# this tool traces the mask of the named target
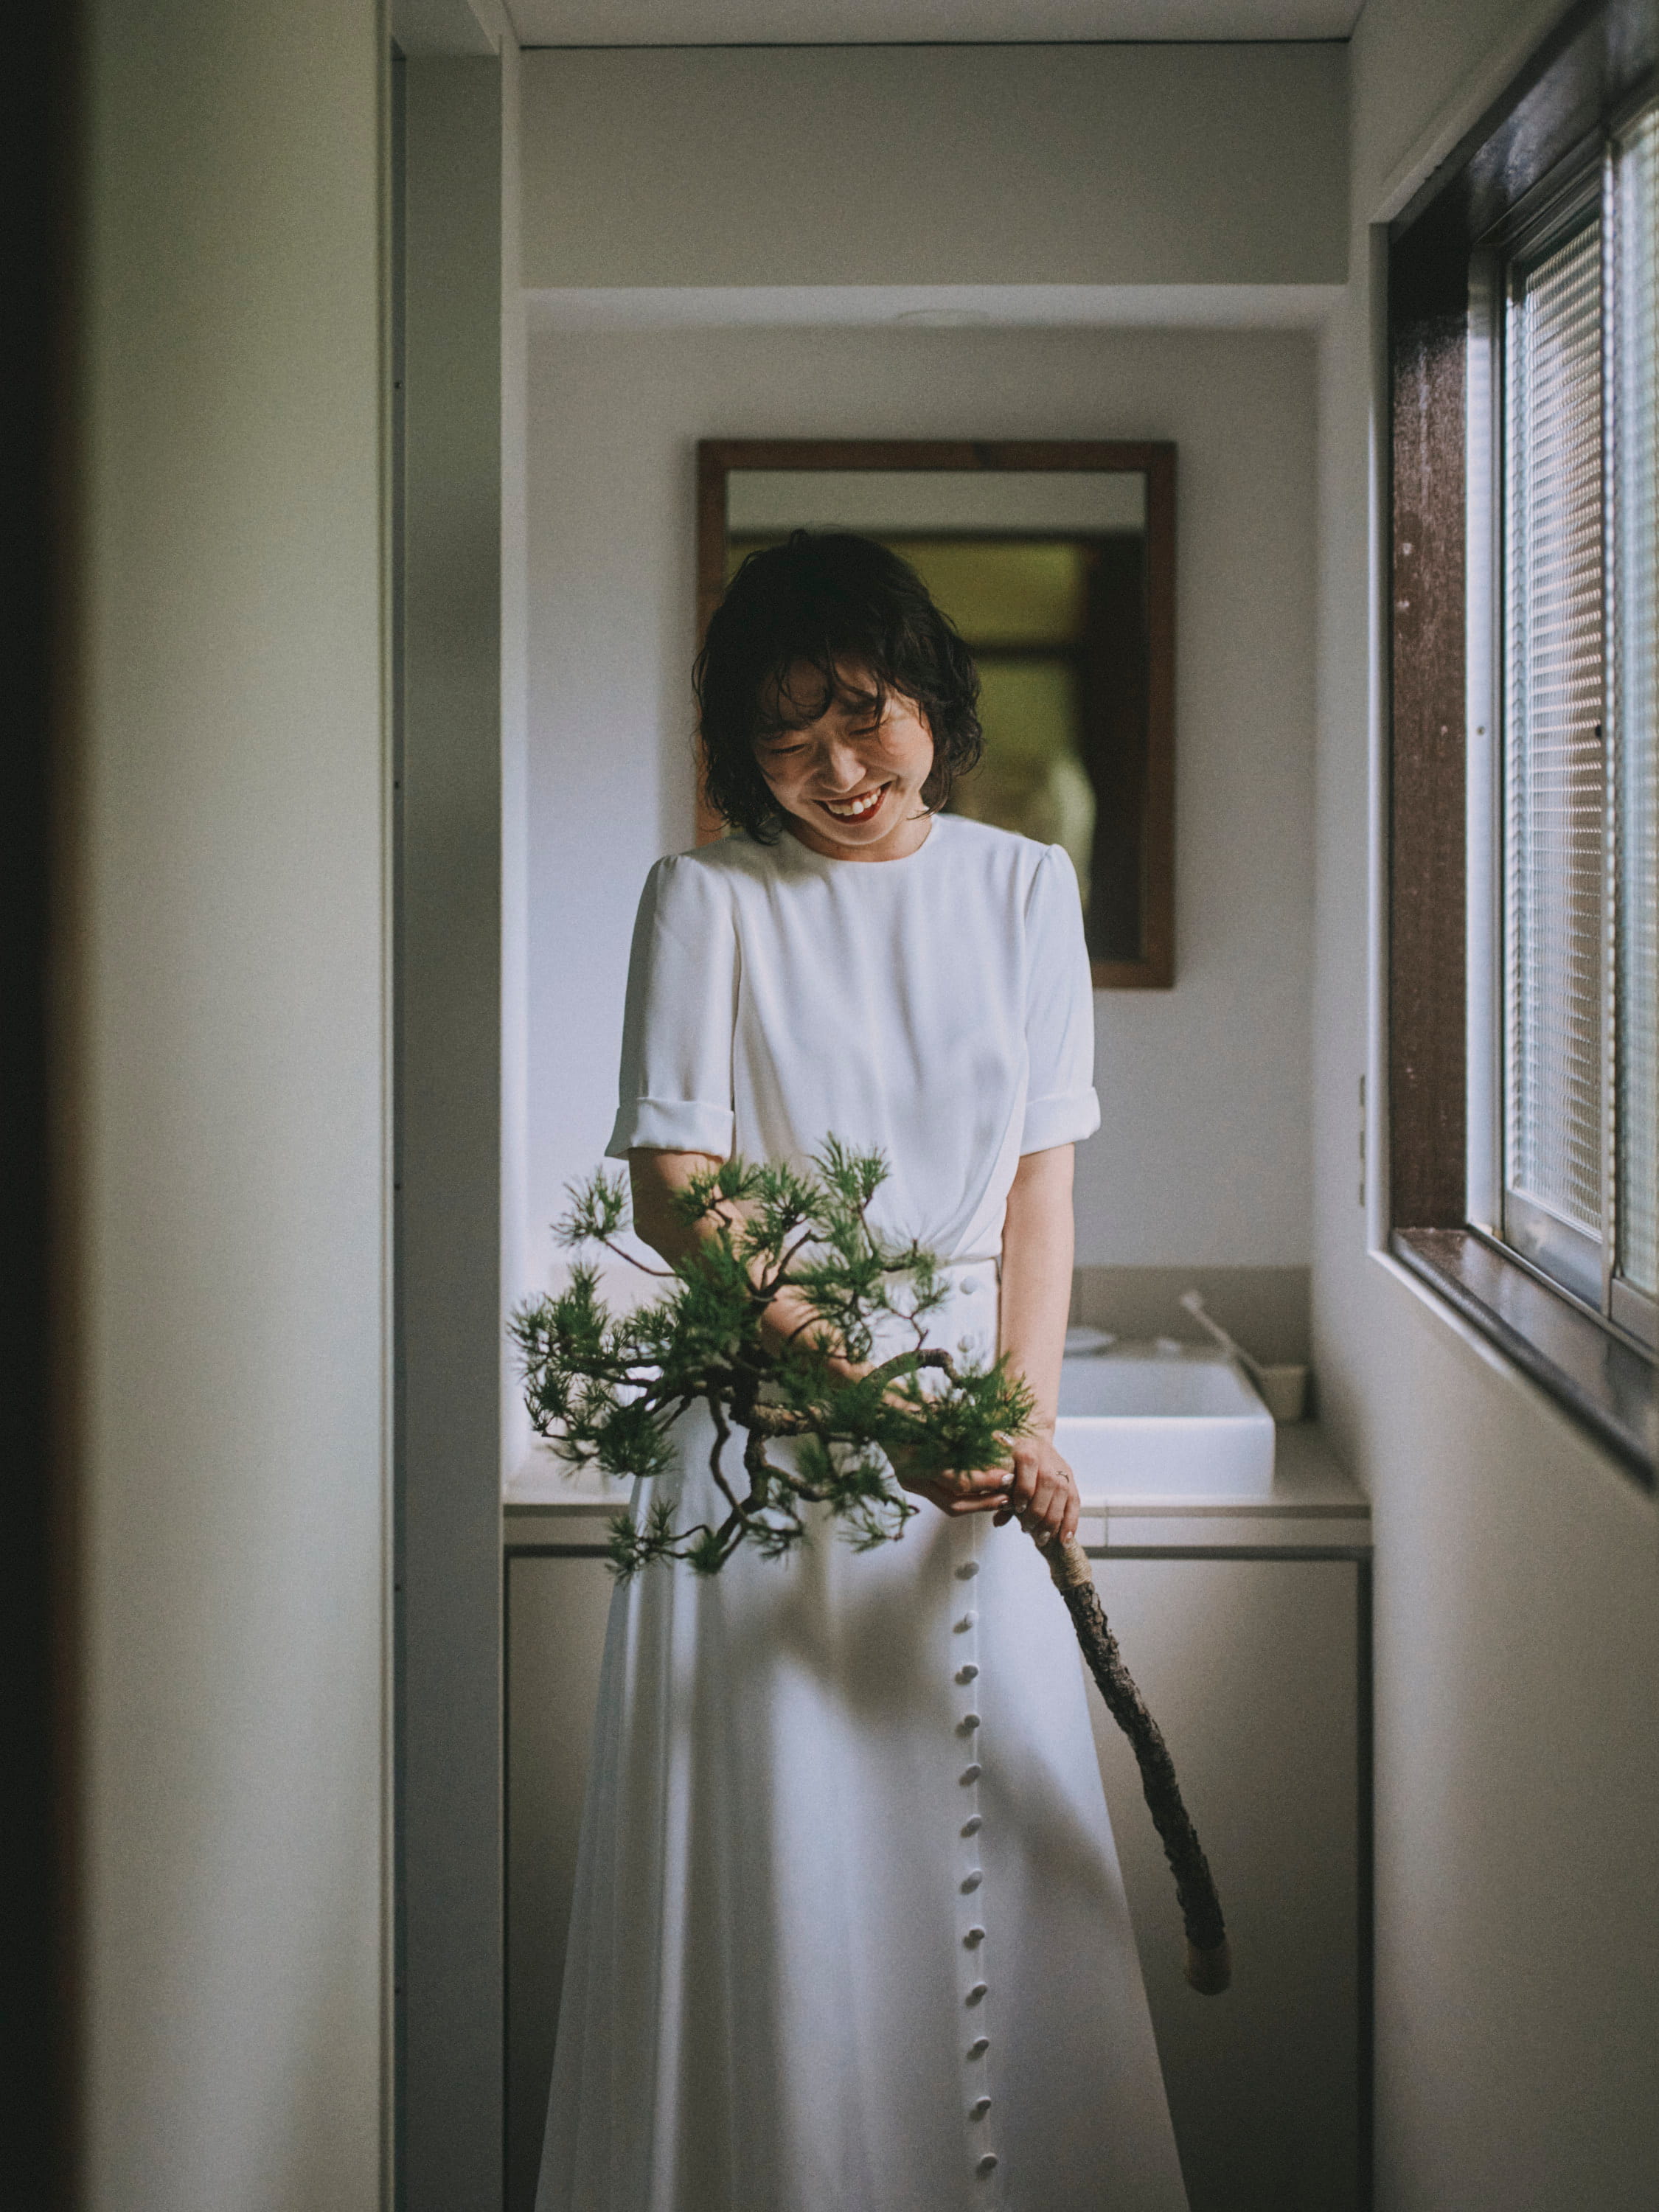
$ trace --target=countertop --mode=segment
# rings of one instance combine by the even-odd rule
[[[1273,1489],[1266,1498],[1127,1499],[1084,1515],[1081,1534],[1086,1549],[1098,1556],[1189,1553],[1360,1555],[1370,1549],[1370,1503],[1337,1460],[1316,1423],[1302,1423],[1278,1428]],[[588,1477],[580,1486],[563,1479],[550,1458],[510,1485],[502,1506],[503,1543],[512,1551],[556,1546],[562,1552],[602,1551],[604,1522],[626,1502],[623,1486],[605,1495]]]

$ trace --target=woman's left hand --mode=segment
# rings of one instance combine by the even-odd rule
[[[1059,1454],[1051,1434],[1036,1430],[1005,1439],[1012,1468],[1005,1478],[1009,1496],[995,1515],[995,1526],[1016,1518],[1027,1532],[1043,1542],[1058,1536],[1062,1541],[1076,1535],[1081,1506],[1076,1481],[1069,1465]]]

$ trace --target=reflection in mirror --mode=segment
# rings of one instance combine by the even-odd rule
[[[1171,981],[1169,533],[1173,454],[1171,447],[787,446],[704,446],[701,593],[704,617],[747,554],[802,528],[852,530],[883,541],[912,564],[971,649],[981,675],[985,758],[957,787],[951,809],[1068,850],[1077,872],[1097,985],[1165,986]]]

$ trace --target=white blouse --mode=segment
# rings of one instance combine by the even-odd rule
[[[945,1259],[998,1252],[1006,1197],[1020,1155],[1085,1139],[1100,1121],[1092,1081],[1092,996],[1076,878],[1065,850],[945,814],[913,854],[884,862],[847,861],[817,854],[786,833],[771,847],[739,835],[656,863],[646,884],[636,921],[626,1002],[618,1112],[607,1152],[617,1159],[637,1146],[804,1164],[831,1133],[859,1150],[880,1149],[893,1170],[871,1211],[874,1224],[895,1238],[915,1237]]]

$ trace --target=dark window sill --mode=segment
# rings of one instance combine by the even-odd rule
[[[1653,1364],[1469,1231],[1402,1228],[1391,1236],[1391,1252],[1570,1412],[1650,1490],[1655,1486],[1656,1389]]]

